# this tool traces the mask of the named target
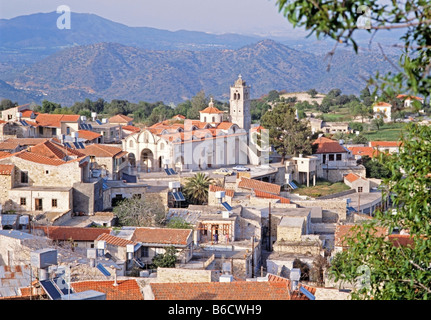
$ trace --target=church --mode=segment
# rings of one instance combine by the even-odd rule
[[[212,99],[207,108],[200,112],[200,120],[187,119],[181,115],[175,116],[171,119],[157,123],[123,139],[123,150],[128,151],[130,163],[140,171],[147,172],[161,171],[165,168],[171,168],[177,171],[188,170],[201,170],[239,164],[258,164],[259,160],[258,152],[254,151],[256,147],[248,136],[251,131],[250,96],[250,88],[240,75],[230,90],[230,113],[226,114],[215,107]]]

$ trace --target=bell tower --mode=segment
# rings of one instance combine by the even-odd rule
[[[241,75],[239,75],[233,86],[230,87],[230,110],[231,122],[237,124],[240,128],[244,129],[248,132],[251,126],[250,101],[250,86],[247,86]]]

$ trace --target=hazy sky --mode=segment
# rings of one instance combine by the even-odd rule
[[[0,0],[0,18],[9,19],[17,16],[40,12],[54,12],[60,4],[69,6],[72,12],[93,13],[108,19],[131,26],[145,26],[174,31],[182,29],[218,33],[228,33],[226,32],[249,34],[274,35],[284,36],[288,33],[292,34],[292,27],[278,10],[275,0],[44,0],[40,1],[30,0]],[[299,30],[295,30],[294,34],[299,36]],[[301,33],[302,36],[307,33]]]

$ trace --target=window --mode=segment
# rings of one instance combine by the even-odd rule
[[[341,161],[342,159],[342,155],[340,154],[336,154],[336,159],[337,161]]]
[[[45,170],[45,174],[49,174],[49,170]]]
[[[160,149],[161,151],[164,150],[164,145],[162,142],[160,145]]]
[[[26,198],[20,198],[20,205],[22,206],[26,206]]]
[[[35,210],[40,211],[44,210],[43,209],[42,199],[35,199]]]
[[[330,154],[329,157],[329,161],[334,161],[334,154]]]
[[[26,183],[24,184],[28,183],[28,172],[26,171],[21,171],[21,183]]]
[[[129,143],[129,147],[131,147],[132,148],[134,144],[132,139],[131,141],[130,139]]]
[[[58,203],[57,204],[57,199],[52,199],[52,207],[55,208],[56,208]]]
[[[56,128],[52,128],[52,134],[53,136],[56,135],[57,129]]]
[[[215,122],[215,117],[212,117],[212,122]]]
[[[12,120],[12,115],[9,114],[8,116],[8,120]]]
[[[70,135],[70,127],[67,127],[66,130],[67,135]]]
[[[142,248],[141,253],[141,257],[145,257],[143,258],[149,257],[149,252],[148,247],[140,247]]]
[[[43,127],[41,127],[43,126],[39,127],[39,134],[42,135],[43,135]]]
[[[362,193],[363,191],[363,187],[358,187],[358,193]]]

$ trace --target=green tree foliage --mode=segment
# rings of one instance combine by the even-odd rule
[[[370,125],[370,129],[372,130],[376,130],[378,131],[384,124],[383,118],[381,117],[377,118],[376,118],[371,121]]]
[[[384,179],[384,185],[388,186],[384,197],[391,196],[396,210],[395,215],[390,211],[377,211],[374,219],[358,227],[352,236],[347,239],[349,249],[336,255],[329,272],[336,281],[341,280],[356,283],[358,276],[358,268],[366,267],[370,271],[368,284],[361,287],[353,293],[352,297],[358,299],[391,300],[411,300],[418,299],[429,300],[431,296],[431,230],[430,226],[431,214],[430,204],[431,200],[431,177],[428,172],[431,165],[431,128],[427,126],[421,126],[409,123],[400,153],[379,159],[390,172],[390,178]],[[387,234],[391,234],[395,228],[403,230],[410,235],[410,245],[396,245],[386,237],[373,234],[377,226],[387,228]]]
[[[161,268],[174,268],[177,258],[176,256],[177,250],[175,247],[171,246],[167,247],[165,253],[161,254],[157,254],[152,260],[152,267],[156,268],[160,267]]]
[[[208,106],[208,98],[207,100],[205,94],[204,90],[202,90],[196,94],[191,100],[191,107],[187,112],[187,118],[190,119],[199,119],[201,114],[198,112],[204,109]]]
[[[368,145],[368,141],[369,142],[366,136],[361,133],[359,135],[355,135],[352,139],[352,143],[355,144],[361,144]]]
[[[270,109],[270,105],[265,101],[260,99],[258,100],[251,100],[250,104],[250,108],[251,118],[253,122],[255,122],[259,121],[264,114]]]
[[[143,227],[162,226],[166,215],[166,211],[160,196],[144,194],[140,199],[135,197],[129,199],[125,199],[113,208],[113,212],[118,218],[118,222],[120,226],[132,226]]]
[[[169,220],[169,221],[166,225],[167,228],[180,229],[193,229],[193,225],[190,223],[189,223],[182,218],[177,217]]]
[[[296,120],[295,109],[288,104],[284,103],[278,103],[272,110],[265,113],[261,120],[262,126],[269,130],[269,142],[276,150],[281,157],[283,163],[287,155],[296,155],[300,154],[309,155],[312,153],[312,146],[311,139],[312,133],[308,123],[303,120]]]
[[[208,198],[209,186],[215,181],[207,175],[203,173],[197,173],[192,177],[187,179],[187,181],[184,186],[183,191],[184,194],[191,203],[196,204],[204,204],[208,202]]]
[[[10,108],[12,108],[18,106],[18,103],[16,102],[12,102],[11,100],[7,99],[2,99],[0,103],[0,111],[2,110],[6,110]]]
[[[391,174],[389,170],[380,162],[378,160],[370,158],[369,156],[363,156],[361,160],[361,164],[366,168],[366,176],[369,178],[373,178],[380,179],[389,178]]]
[[[278,101],[280,97],[280,93],[276,90],[271,90],[268,94],[265,100],[269,102],[273,102]]]
[[[310,95],[311,98],[315,98],[318,93],[316,89],[312,88],[314,89],[310,89],[306,92]]]

